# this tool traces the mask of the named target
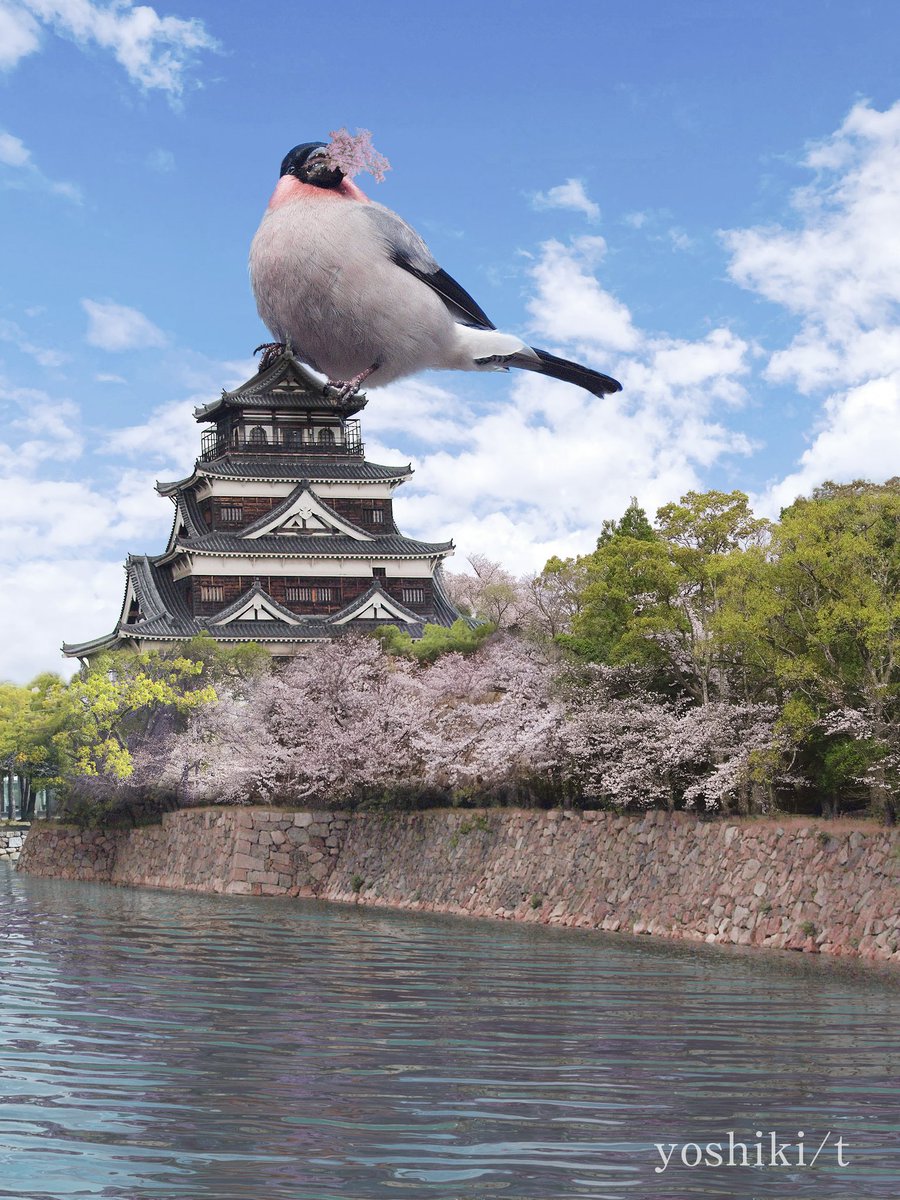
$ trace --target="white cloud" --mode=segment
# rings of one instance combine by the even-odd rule
[[[550,189],[545,193],[539,192],[532,197],[533,207],[540,210],[553,209],[566,209],[581,212],[592,222],[600,219],[600,208],[587,194],[582,179],[570,178],[562,184]]]
[[[0,319],[0,340],[13,344],[21,351],[31,357],[42,366],[49,368],[57,368],[67,361],[67,355],[60,351],[53,348],[37,344],[31,341],[20,326],[14,322],[6,319]]]
[[[89,344],[113,352],[164,346],[167,341],[165,334],[138,310],[109,301],[97,301],[85,298],[81,303],[90,320],[86,338]]]
[[[0,480],[0,499],[5,515],[4,522],[0,527],[0,558],[9,561],[23,558],[38,559],[56,551],[69,551],[99,542],[111,527],[110,503],[87,484],[77,481],[30,479],[18,471]],[[20,465],[26,471],[37,464],[33,456]]]
[[[16,474],[30,471],[44,462],[64,463],[80,458],[83,448],[83,439],[77,425],[79,411],[76,405],[67,400],[53,400],[44,396],[32,404],[26,416],[10,422],[8,428],[10,432],[20,432],[26,436],[14,448],[0,443],[0,459],[14,462]]]
[[[18,5],[0,2],[0,70],[12,68],[23,58],[37,50],[40,44],[39,27],[30,14]]]
[[[468,445],[454,453],[439,445],[417,458],[415,480],[398,495],[397,509],[401,527],[420,538],[455,538],[463,553],[484,552],[516,572],[540,568],[552,552],[565,555],[591,549],[604,517],[620,515],[636,492],[649,510],[702,484],[702,471],[724,455],[749,451],[746,439],[696,412],[688,397],[678,405],[678,384],[672,385],[668,403],[664,407],[627,385],[628,407],[617,396],[598,399],[565,384],[530,375],[516,378],[510,399],[472,423]],[[402,454],[387,450],[383,461],[402,461]]]
[[[787,478],[772,483],[758,501],[770,513],[824,482],[867,478],[879,481],[897,474],[900,451],[900,227],[900,101],[882,113],[865,103],[856,104],[835,134],[808,149],[803,162],[815,174],[812,181],[792,195],[793,226],[777,225],[730,231],[723,235],[732,255],[729,274],[738,283],[795,314],[800,328],[787,345],[777,348],[770,356],[765,374],[773,382],[797,386],[802,393],[828,393],[813,427],[810,443]]]
[[[854,107],[837,133],[809,150],[803,163],[817,174],[813,182],[793,193],[796,227],[777,225],[725,232],[723,237],[732,254],[730,274],[737,283],[788,309],[800,319],[800,331],[791,343],[772,357],[769,377],[778,382],[793,381],[804,392],[863,381],[872,371],[868,354],[874,349],[882,366],[898,367],[897,307],[900,302],[900,173],[900,101],[883,113],[862,102]]]
[[[0,407],[3,411],[3,430],[6,435],[31,434],[33,439],[13,445],[0,446],[0,463],[5,464],[8,471],[19,473],[46,459],[70,460],[79,456],[83,444],[79,429],[80,411],[74,403],[64,397],[52,396],[40,389],[16,387],[0,377]]]
[[[125,584],[122,564],[101,558],[62,555],[54,558],[16,562],[4,567],[4,588],[0,590],[0,627],[4,632],[2,677],[25,683],[40,672],[51,670],[68,677],[78,669],[78,660],[63,659],[60,648],[63,642],[79,642],[112,631],[120,610]]]
[[[61,641],[78,642],[112,631],[124,589],[122,562],[126,552],[161,552],[173,520],[171,502],[155,493],[155,479],[186,476],[197,454],[200,429],[191,416],[194,406],[210,399],[207,390],[159,408],[144,421],[116,431],[98,448],[95,430],[89,448],[109,451],[119,457],[113,468],[105,461],[86,457],[88,440],[78,408],[68,399],[33,388],[17,387],[0,378],[0,413],[5,444],[0,444],[0,570],[5,584],[0,600],[0,676],[25,681],[44,669],[70,674],[76,665],[60,658]],[[204,370],[220,384],[243,381],[253,370],[238,370],[248,364],[220,363],[217,372],[209,360],[203,360]]]
[[[15,187],[33,187],[59,195],[79,205],[83,201],[81,189],[71,182],[51,180],[38,168],[29,149],[20,138],[0,129],[0,166],[10,168],[10,173],[4,173],[8,185]]]
[[[194,408],[209,401],[207,396],[196,395],[186,399],[167,403],[153,410],[146,421],[110,432],[106,437],[103,448],[105,453],[167,466],[174,463],[174,472],[186,471],[196,457],[201,430],[193,416]]]
[[[872,380],[842,393],[831,396],[825,403],[818,430],[811,444],[801,457],[797,468],[784,479],[773,483],[756,499],[760,512],[773,516],[800,496],[809,494],[825,481],[845,482],[860,478],[881,482],[900,473],[900,372],[891,377]]]
[[[0,648],[0,677],[25,681],[44,669],[70,674],[77,665],[60,658],[61,642],[85,640],[113,629],[124,587],[121,547],[131,541],[163,546],[171,516],[170,506],[154,493],[150,473],[120,471],[113,486],[102,487],[86,479],[60,479],[68,464],[81,460],[84,447],[77,408],[70,402],[34,390],[0,386],[0,402],[14,405],[21,415],[3,419],[10,444],[0,446],[0,505],[5,516],[0,528],[0,567],[5,585],[0,596],[0,627],[5,632]]]
[[[614,351],[632,351],[638,346],[638,336],[627,307],[603,288],[590,270],[603,256],[606,244],[601,237],[578,238],[567,244],[552,239],[542,245],[540,256],[531,268],[530,273],[536,285],[536,292],[528,304],[534,330],[562,344],[586,344]]]
[[[751,346],[727,329],[715,329],[696,341],[650,336],[636,327],[627,308],[604,291],[589,267],[603,255],[602,238],[571,243],[547,242],[530,270],[538,289],[530,307],[541,327],[575,355],[619,376],[626,390],[620,395],[597,398],[573,386],[521,371],[481,383],[482,394],[497,389],[489,410],[460,402],[452,389],[411,380],[374,392],[365,420],[369,456],[381,462],[404,462],[410,454],[402,445],[412,432],[427,446],[414,460],[417,475],[397,496],[398,521],[405,532],[428,540],[454,537],[462,555],[483,552],[516,572],[539,569],[551,554],[572,555],[592,548],[604,518],[619,516],[635,493],[649,511],[693,488],[703,488],[705,472],[724,456],[751,452],[747,437],[724,426],[718,413],[735,409],[747,400],[744,386]],[[616,336],[610,337],[610,323],[574,316],[585,303],[592,314],[613,314]],[[619,352],[611,359],[613,341]]]
[[[29,151],[20,138],[5,132],[0,131],[0,163],[14,167],[20,167],[28,163],[31,156]]]
[[[53,193],[80,205],[84,202],[84,195],[82,189],[76,184],[66,181],[49,181],[49,190]]]
[[[676,227],[672,227],[667,230],[667,236],[674,250],[683,252],[688,251],[693,248],[694,244],[693,239],[682,229]]]
[[[12,11],[23,15],[23,8],[57,33],[70,38],[82,46],[94,45],[111,52],[133,82],[145,90],[160,90],[175,98],[183,92],[187,73],[201,52],[218,50],[218,44],[199,19],[159,15],[155,9],[147,5],[134,5],[128,0],[120,0],[108,5],[100,5],[88,0],[21,0],[21,5]],[[36,27],[31,21],[32,34]]]
[[[447,389],[418,378],[400,380],[374,393],[375,401],[367,410],[363,419],[366,433],[378,436],[390,432],[403,435],[412,432],[417,438],[436,444],[465,444],[469,439],[471,426],[474,416],[471,406]]]

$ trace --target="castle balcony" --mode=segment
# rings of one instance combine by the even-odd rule
[[[365,449],[361,436],[359,422],[355,420],[346,420],[342,425],[309,426],[264,424],[240,425],[228,431],[221,428],[208,430],[201,435],[201,461],[211,461],[230,453],[290,454],[294,455],[363,458]]]

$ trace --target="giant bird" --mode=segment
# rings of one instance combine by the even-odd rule
[[[497,370],[520,368],[572,383],[600,396],[621,390],[620,382],[597,371],[530,346],[515,335],[497,330],[477,302],[438,265],[422,238],[395,212],[370,200],[332,160],[323,141],[297,145],[283,159],[278,183],[250,248],[250,276],[259,312],[276,341],[257,348],[265,351],[261,370],[287,347],[348,398],[365,382],[373,388],[426,369]]]

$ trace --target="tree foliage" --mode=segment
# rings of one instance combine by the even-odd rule
[[[845,485],[825,484],[809,498],[801,498],[782,512],[766,552],[749,555],[735,569],[730,593],[731,611],[723,625],[729,639],[768,677],[783,701],[782,721],[803,756],[812,781],[831,795],[855,779],[866,784],[872,803],[889,821],[895,818],[899,790],[893,761],[900,744],[900,479],[878,485],[860,481]]]
[[[173,802],[379,803],[507,801],[761,812],[782,804],[833,813],[862,808],[893,821],[900,799],[900,480],[883,483],[828,484],[786,508],[776,523],[756,518],[742,492],[693,492],[659,509],[652,525],[635,499],[620,519],[604,522],[595,551],[573,559],[552,558],[539,575],[517,580],[500,566],[478,558],[466,588],[472,612],[497,622],[427,627],[418,642],[396,626],[382,626],[373,637],[347,636],[277,668],[259,647],[224,648],[204,637],[166,654],[105,656],[67,685],[50,675],[22,688],[0,686],[0,757],[7,768],[63,783],[69,794],[105,817],[142,795],[163,795]]]
[[[218,695],[212,686],[201,681],[205,665],[203,657],[171,656],[155,652],[135,653],[119,651],[100,655],[79,675],[73,679],[67,691],[67,703],[72,715],[59,735],[77,773],[89,777],[104,773],[119,779],[127,778],[134,772],[130,742],[144,738],[167,716],[184,716],[199,705],[215,701]]]
[[[771,705],[779,717],[773,733],[781,754],[769,754],[770,781],[791,779],[816,793],[831,812],[864,790],[871,808],[893,821],[900,792],[900,666],[900,480],[878,485],[862,481],[841,485],[829,483],[786,508],[775,524],[754,517],[742,492],[692,493],[658,510],[652,538],[631,536],[639,525],[633,501],[627,521],[607,522],[595,552],[567,564],[547,564],[582,580],[566,630],[556,638],[584,660],[614,666],[633,663],[649,671],[650,688],[698,707]]]
[[[432,624],[426,624],[421,638],[414,640],[408,632],[393,625],[379,626],[372,635],[378,640],[387,654],[414,659],[419,662],[435,662],[441,655],[450,653],[471,654],[497,629],[495,625],[489,623],[473,626],[461,618],[448,627]]]

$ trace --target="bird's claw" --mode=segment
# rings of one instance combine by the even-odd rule
[[[358,393],[360,385],[360,381],[353,380],[347,381],[329,381],[325,384],[325,390],[336,394],[332,397],[339,402],[346,401]]]
[[[287,350],[287,346],[280,342],[262,343],[254,349],[254,356],[262,351],[263,355],[260,361],[258,371],[261,373],[271,367],[276,360]]]
[[[378,368],[381,363],[376,363],[349,380],[328,380],[325,386],[325,390],[332,389],[337,392],[336,400],[343,402],[357,395],[363,382],[371,376]]]

